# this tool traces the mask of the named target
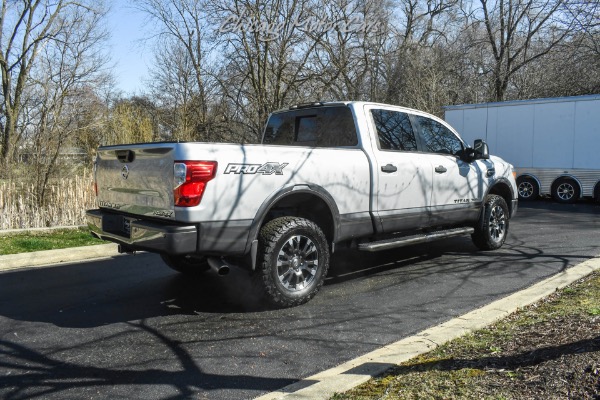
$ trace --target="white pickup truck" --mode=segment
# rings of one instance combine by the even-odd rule
[[[99,209],[87,211],[87,222],[94,236],[118,243],[121,252],[147,251],[159,253],[168,266],[183,273],[213,270],[223,275],[234,265],[247,268],[273,304],[284,307],[298,305],[311,299],[321,287],[328,271],[330,255],[339,244],[349,244],[363,251],[379,251],[468,233],[479,249],[497,249],[504,243],[511,218],[517,210],[517,193],[512,165],[488,154],[486,142],[477,140],[471,149],[446,122],[429,114],[396,106],[363,102],[333,102],[297,105],[271,114],[260,145],[184,142],[166,142],[99,147],[95,164],[95,185]]]

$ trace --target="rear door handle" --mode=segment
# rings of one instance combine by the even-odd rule
[[[438,173],[443,173],[447,172],[447,170],[444,166],[440,165],[441,166],[435,167],[435,172]]]
[[[384,172],[388,173],[392,173],[397,171],[397,167],[391,164],[387,164],[387,165],[381,167],[381,171]]]

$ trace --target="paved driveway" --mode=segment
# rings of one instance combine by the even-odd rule
[[[149,399],[210,398],[220,399],[251,398],[276,389],[444,321],[523,288],[600,253],[600,205],[589,203],[568,206],[539,201],[532,204],[522,204],[517,216],[511,223],[509,238],[504,248],[493,252],[478,252],[468,237],[375,254],[345,250],[334,254],[330,276],[322,290],[310,303],[292,309],[270,310],[261,305],[242,271],[235,271],[225,278],[189,279],[167,269],[158,257],[150,254],[0,273],[0,399],[48,398],[53,399],[112,398]]]

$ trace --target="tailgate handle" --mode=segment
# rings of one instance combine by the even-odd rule
[[[447,172],[447,170],[444,166],[440,165],[441,166],[435,167],[435,172],[438,173],[443,173]]]
[[[115,152],[118,160],[123,163],[130,163],[134,161],[135,157],[135,152],[131,150],[116,150]]]

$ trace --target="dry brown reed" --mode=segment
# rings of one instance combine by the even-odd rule
[[[95,196],[92,185],[92,180],[88,173],[83,176],[77,176],[70,178],[65,178],[54,181],[48,187],[46,197],[46,205],[41,208],[37,206],[34,184],[11,181],[0,181],[0,230],[9,229],[39,228],[44,227],[78,225],[85,224],[85,210],[95,208]]]

